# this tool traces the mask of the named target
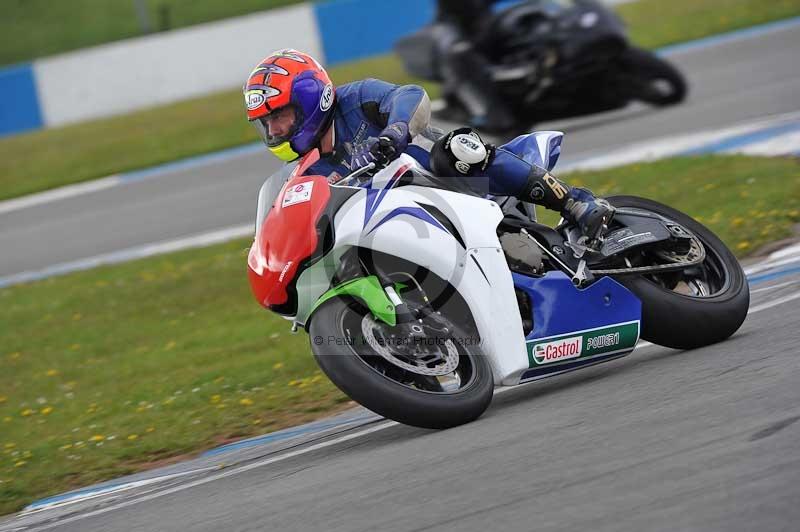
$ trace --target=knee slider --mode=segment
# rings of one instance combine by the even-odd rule
[[[494,156],[495,149],[493,145],[484,143],[478,134],[470,128],[459,128],[449,133],[436,141],[431,151],[430,163],[433,171],[437,176],[446,177],[461,175],[466,176],[478,175],[485,171]]]

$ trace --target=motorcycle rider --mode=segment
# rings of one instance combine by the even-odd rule
[[[273,53],[260,62],[250,74],[243,88],[249,121],[254,124],[269,150],[283,161],[290,162],[316,148],[320,149],[321,159],[309,168],[309,173],[326,176],[333,185],[344,176],[373,162],[384,163],[406,151],[437,176],[485,177],[488,182],[488,193],[498,196],[513,196],[523,201],[536,203],[557,211],[568,221],[574,222],[589,239],[596,238],[613,215],[613,207],[587,190],[571,187],[549,174],[547,170],[530,164],[514,154],[515,141],[498,147],[484,143],[471,128],[458,129],[434,141],[429,125],[430,101],[423,88],[413,85],[398,86],[376,79],[367,79],[343,85],[335,89],[324,68],[312,57],[296,50],[287,49]]]
[[[437,0],[437,10],[435,32],[438,48],[442,59],[441,70],[445,100],[449,99],[447,95],[452,93],[466,109],[470,116],[470,125],[488,132],[504,133],[513,130],[515,122],[512,112],[497,93],[489,75],[489,61],[480,47],[480,35],[484,28],[484,24],[491,16],[491,5],[495,0]]]

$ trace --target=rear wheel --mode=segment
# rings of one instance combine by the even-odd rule
[[[402,423],[425,428],[444,429],[472,421],[483,413],[491,401],[493,390],[493,375],[487,359],[481,352],[479,346],[443,315],[435,313],[425,316],[421,321],[391,327],[377,320],[357,301],[334,299],[322,306],[314,315],[309,327],[313,353],[320,367],[341,390],[358,403],[379,414]]]
[[[617,208],[630,208],[655,213],[677,223],[697,238],[705,249],[705,259],[699,264],[677,271],[635,276],[620,276],[616,279],[638,296],[642,301],[642,338],[657,344],[678,349],[690,349],[722,341],[737,331],[746,317],[749,306],[749,289],[745,275],[738,261],[726,246],[709,229],[690,217],[670,207],[651,200],[630,196],[615,196],[606,199]],[[636,265],[647,265],[648,256],[639,257],[643,262]]]
[[[651,52],[635,48],[628,48],[619,59],[623,86],[630,94],[632,98],[657,106],[663,106],[676,104],[684,100],[688,90],[686,81],[682,73],[670,63]]]

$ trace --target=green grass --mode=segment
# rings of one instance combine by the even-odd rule
[[[773,21],[800,15],[800,0],[675,0],[671,1],[657,0],[640,0],[620,5],[615,8],[628,25],[631,39],[639,45],[648,48],[656,48]]]
[[[3,45],[0,49],[0,65],[18,62],[122,39],[144,35],[136,10],[136,0],[2,0],[3,16],[0,20],[0,32],[4,37]],[[227,0],[223,2],[216,0],[144,0],[152,30],[173,29],[296,3],[302,0]]]
[[[257,137],[245,120],[241,94],[237,89],[219,94],[122,116],[0,139],[0,200],[79,182],[256,141]],[[676,0],[670,3],[659,0],[641,0],[618,8],[629,25],[634,41],[651,48],[764,22],[800,14],[800,0]],[[398,58],[390,54],[331,68],[332,79],[338,84],[366,77],[376,77],[397,83],[419,82],[405,73]],[[438,96],[438,86],[425,84],[432,97]],[[245,0],[219,4],[246,5]]]
[[[32,500],[163,463],[172,457],[192,454],[235,438],[269,432],[330,413],[347,405],[347,399],[322,376],[310,356],[306,334],[291,335],[286,321],[262,310],[253,300],[246,281],[246,241],[241,241],[177,253],[1,289],[0,372],[0,515],[17,510]],[[673,205],[697,217],[719,234],[741,257],[769,241],[790,235],[792,225],[800,221],[800,163],[797,159],[709,156],[661,161],[599,172],[573,174],[569,179],[604,194],[628,193],[647,196]]]

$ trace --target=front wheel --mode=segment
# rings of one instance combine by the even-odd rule
[[[642,338],[657,344],[678,349],[691,349],[722,341],[738,330],[746,317],[749,307],[749,289],[744,272],[736,258],[723,242],[707,228],[689,216],[673,208],[648,199],[631,196],[614,196],[606,199],[617,208],[633,209],[654,213],[679,224],[699,239],[705,249],[706,257],[700,264],[675,272],[633,276],[621,276],[616,279],[640,298],[642,302]],[[641,261],[641,265],[647,265],[648,256],[630,258]]]
[[[456,326],[442,315],[437,313],[426,316],[422,321],[391,327],[375,319],[360,303],[337,298],[326,303],[315,312],[309,327],[313,353],[320,367],[336,386],[356,402],[383,416],[405,424],[426,428],[443,429],[467,423],[479,417],[488,407],[493,395],[493,376],[488,360],[481,352],[477,341],[460,332]]]

